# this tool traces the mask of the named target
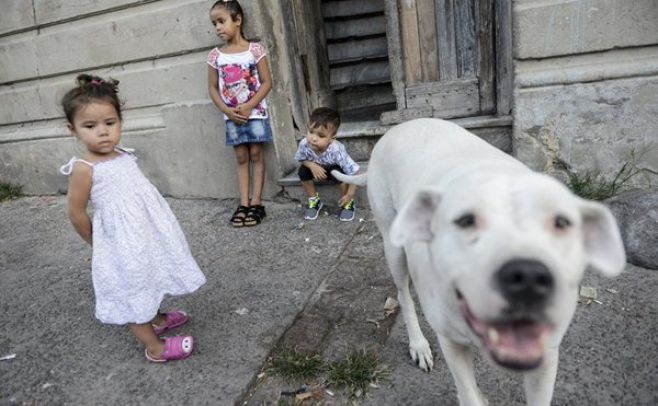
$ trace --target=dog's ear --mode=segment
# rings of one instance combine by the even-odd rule
[[[582,200],[580,208],[583,220],[583,227],[584,245],[589,265],[607,276],[615,276],[621,273],[626,264],[626,259],[624,247],[617,223],[610,210],[602,204],[592,201]]]
[[[417,241],[428,241],[432,239],[431,222],[432,218],[440,203],[441,197],[441,192],[437,189],[428,189],[421,189],[413,195],[400,210],[394,220],[389,233],[391,241],[394,245],[400,247],[410,242]]]

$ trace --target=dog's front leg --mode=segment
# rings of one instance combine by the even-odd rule
[[[547,348],[542,365],[534,371],[524,373],[524,382],[526,397],[526,401],[527,405],[538,406],[549,406],[552,398],[556,377],[558,361],[558,348]]]
[[[409,350],[412,358],[420,368],[426,371],[430,371],[433,366],[433,358],[429,343],[424,336],[420,327],[413,299],[411,296],[409,286],[410,279],[405,254],[403,249],[394,246],[389,242],[385,242],[385,251],[386,257],[393,279],[398,291],[398,299],[400,307],[405,323],[409,339]]]
[[[489,402],[484,398],[477,385],[474,374],[473,353],[470,347],[459,344],[444,336],[438,335],[439,342],[445,359],[447,363],[456,385],[460,406],[485,406]]]

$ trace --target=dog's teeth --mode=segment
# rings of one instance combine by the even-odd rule
[[[543,332],[540,336],[539,341],[539,347],[542,352],[545,347],[545,344],[548,337],[548,333],[547,332]]]
[[[492,327],[488,329],[488,337],[491,343],[495,345],[496,344],[498,343],[499,339],[499,335],[496,329]]]

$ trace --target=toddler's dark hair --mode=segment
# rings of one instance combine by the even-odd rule
[[[121,102],[117,94],[119,81],[109,78],[107,80],[97,76],[86,74],[79,74],[76,79],[76,87],[68,91],[62,98],[61,103],[64,113],[69,123],[73,124],[74,116],[79,108],[94,101],[103,101],[112,105],[116,110],[120,120],[122,119],[121,108]]]
[[[309,124],[312,128],[316,128],[321,126],[327,128],[332,125],[335,130],[337,130],[341,124],[341,120],[339,112],[331,108],[325,107],[321,107],[313,110],[309,118]]]
[[[217,0],[213,5],[210,10],[212,10],[217,7],[222,7],[228,11],[233,21],[237,21],[238,15],[241,19],[240,34],[244,39],[249,40],[244,33],[245,20],[245,16],[243,10],[241,6],[237,0]]]

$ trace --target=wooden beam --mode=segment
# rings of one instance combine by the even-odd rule
[[[512,0],[497,0],[495,3],[495,10],[496,28],[495,32],[496,40],[496,113],[499,115],[507,115],[511,113],[512,108],[513,86],[512,24]]]
[[[436,21],[436,10],[434,1],[421,1],[417,4],[421,65],[421,82],[433,82],[439,80],[438,53],[438,39]]]
[[[477,78],[467,80],[442,81],[438,82],[426,83],[407,86],[406,92],[408,108],[432,107],[434,117],[446,118],[461,117],[478,114],[479,107],[478,84]]]
[[[477,50],[476,60],[479,82],[480,110],[480,114],[493,114],[495,110],[496,93],[495,82],[495,65],[494,32],[495,28],[493,23],[495,19],[494,10],[494,0],[478,0],[479,8],[475,10],[475,23]]]
[[[400,0],[400,16],[402,35],[402,47],[404,51],[404,62],[407,85],[421,82],[422,77],[421,72],[421,62],[417,7],[416,0]]]
[[[457,77],[463,79],[472,78],[476,77],[475,56],[476,43],[475,38],[474,14],[475,4],[480,2],[480,0],[461,0],[454,3],[455,42],[457,69]]]
[[[398,109],[402,109],[406,107],[406,101],[404,89],[405,77],[404,69],[402,61],[401,38],[399,19],[398,0],[385,0],[386,24],[386,30],[388,45],[389,64],[390,68],[391,81]]]
[[[433,116],[433,110],[431,106],[427,106],[423,107],[420,107],[408,109],[404,109],[382,113],[380,117],[380,122],[384,125],[389,125],[396,124],[413,119],[420,118],[428,118]]]
[[[451,80],[457,78],[456,51],[455,46],[454,17],[454,7],[453,0],[437,0],[436,7],[437,33],[439,69],[439,76],[440,80]]]

